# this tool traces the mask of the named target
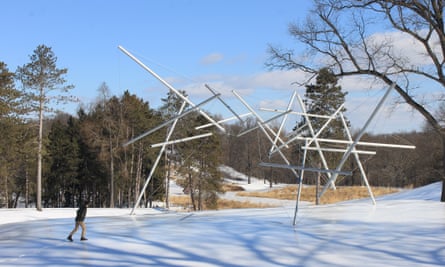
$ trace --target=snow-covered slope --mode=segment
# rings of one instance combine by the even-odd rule
[[[369,201],[356,201],[322,206],[304,205],[299,210],[295,227],[292,223],[294,216],[294,204],[268,209],[252,209],[181,213],[170,212],[166,213],[151,209],[138,209],[136,215],[129,216],[130,209],[89,209],[87,221],[89,241],[80,242],[78,233],[73,244],[65,239],[72,227],[75,209],[45,209],[42,213],[32,209],[0,210],[0,266],[213,266],[322,266],[445,266],[445,246],[443,240],[445,233],[445,204],[438,201],[442,183],[435,183],[424,187],[378,198],[375,206]]]
[[[384,196],[379,197],[378,199],[383,200],[425,200],[440,201],[441,194],[441,190],[442,182],[437,182],[432,184],[417,188],[410,190],[405,190],[401,192]]]

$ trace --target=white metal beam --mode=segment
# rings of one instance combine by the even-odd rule
[[[153,144],[149,146],[152,148],[153,148],[166,145],[174,144],[188,141],[202,138],[212,136],[212,133],[206,133],[204,134],[198,135],[184,138],[173,140],[161,143]]]
[[[395,84],[393,83],[388,89],[385,93],[381,100],[379,102],[374,110],[358,134],[353,142],[349,147],[347,153],[346,151],[336,169],[338,171],[340,171],[350,154],[355,148],[361,137],[364,135],[367,128],[381,107],[391,91],[394,88]],[[334,183],[335,183],[338,174],[334,173],[329,179],[320,194],[320,196],[322,196],[328,188],[329,184]],[[369,184],[366,185],[369,187]],[[367,182],[367,180],[364,181]]]
[[[264,120],[255,112],[253,108],[251,108],[249,104],[234,90],[232,90],[232,92],[244,105],[257,119],[260,123],[259,125],[262,125],[264,122]],[[264,124],[264,127],[276,137],[277,135],[270,127],[268,124]],[[278,139],[281,142],[279,143],[284,143],[284,142],[279,136]]]
[[[313,150],[311,151],[319,150],[329,152],[343,152],[343,153],[347,151],[347,149],[326,148],[319,147],[321,148],[319,148],[307,146],[303,146],[302,149]],[[354,153],[369,155],[375,155],[376,153],[377,152],[373,151],[355,150],[351,151]]]
[[[217,97],[224,106],[244,125],[244,122],[238,114],[219,96]],[[205,84],[205,86],[211,93],[215,95],[219,95],[220,94],[213,89],[207,84]]]
[[[238,118],[238,117],[242,118],[251,115],[250,111],[249,113],[247,113],[236,116],[231,117],[217,121],[217,123],[224,123]],[[209,124],[206,124],[195,127],[195,129],[202,129],[207,128],[214,125],[211,123],[207,123]]]
[[[294,91],[290,99],[284,116],[282,120],[276,136],[275,137],[273,144],[270,149],[269,152],[270,155],[274,149],[274,147],[277,143],[278,139],[285,124],[288,117],[288,112],[291,112],[292,110],[291,108],[294,101],[295,97],[297,93],[298,92]]]
[[[133,208],[130,214],[131,215],[133,215],[136,208],[138,207],[144,193],[150,181],[152,176],[160,161],[160,159],[165,150],[166,145],[163,145],[160,150],[156,159],[152,167],[143,187]],[[168,141],[172,134],[176,126],[177,122],[179,118],[176,118],[173,123],[166,136],[165,140]],[[181,106],[177,114],[181,114],[186,105],[186,102],[184,101]]]
[[[209,98],[189,109],[185,112],[183,112],[175,117],[169,120],[168,120],[154,128],[125,143],[123,146],[126,146],[137,141],[150,134],[173,122],[180,118],[184,117],[190,113],[198,110],[200,106],[201,106],[216,98],[218,96],[213,96]]]
[[[307,113],[307,114],[303,112],[291,111],[290,114],[295,115],[299,115],[304,116],[306,115],[310,117],[320,118],[327,119],[328,119],[333,116],[331,115],[322,115]],[[269,108],[260,108],[260,110],[265,111],[271,112],[275,112],[282,113],[286,111],[286,110],[273,109]]]
[[[387,144],[383,143],[367,142],[362,142],[360,141],[355,145],[360,146],[369,146],[376,147],[393,148],[410,149],[414,149],[417,147],[412,145],[407,145]],[[332,143],[341,144],[347,144],[349,145],[354,143],[354,141],[348,140],[330,139],[322,138],[318,138],[316,139],[320,142]],[[295,139],[298,140],[310,140],[313,138],[309,137],[296,136]]]
[[[193,107],[197,106],[196,105],[172,86],[168,83],[152,70],[143,63],[124,48],[123,47],[119,45],[118,48],[124,53],[132,59],[144,69],[157,79],[168,88],[184,101],[186,102]],[[214,125],[222,131],[225,132],[225,128],[220,125],[206,113],[203,110],[199,109],[198,110],[201,114],[203,116],[208,120]]]
[[[301,170],[314,172],[329,173],[334,173],[338,175],[342,175],[349,176],[353,173],[346,171],[342,171],[326,169],[314,168],[301,166],[293,165],[282,164],[272,163],[261,162],[259,165],[265,167],[269,167],[282,168],[294,170]]]
[[[290,111],[286,112],[284,112],[269,119],[259,123],[262,125],[266,125],[268,123],[288,114]],[[237,136],[237,137],[241,137],[242,136],[259,128],[259,126],[255,126],[255,127],[250,128],[244,131],[239,133]],[[276,144],[276,142],[272,142],[275,144]]]

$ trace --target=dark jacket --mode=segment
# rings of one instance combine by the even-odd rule
[[[75,220],[76,222],[80,222],[84,221],[86,216],[87,210],[87,206],[84,204],[83,203],[77,211],[77,214]]]

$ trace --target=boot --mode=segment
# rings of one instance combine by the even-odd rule
[[[89,240],[87,238],[83,237],[82,236],[80,240],[83,241]]]
[[[73,242],[72,236],[70,235],[66,238],[70,241]]]

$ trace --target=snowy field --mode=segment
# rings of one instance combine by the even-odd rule
[[[65,239],[73,226],[73,219],[76,209],[44,209],[43,213],[32,209],[0,209],[0,266],[178,266],[335,266],[445,266],[445,203],[440,203],[441,182],[424,187],[379,198],[375,207],[369,199],[338,204],[318,206],[307,204],[301,205],[296,226],[292,225],[295,203],[285,202],[278,208],[233,210],[198,212],[167,212],[154,209],[138,209],[136,215],[130,216],[130,209],[89,209],[87,217],[89,241],[79,242],[80,231],[74,236],[75,240],[71,243]],[[262,186],[258,182],[256,191]]]

